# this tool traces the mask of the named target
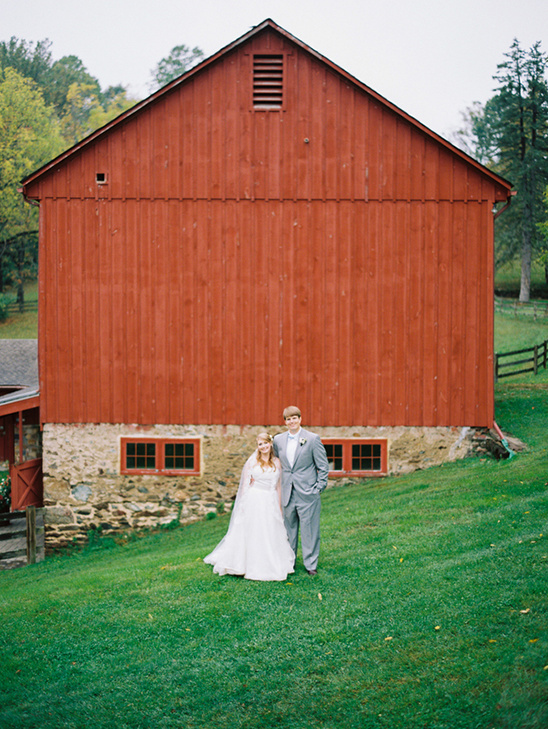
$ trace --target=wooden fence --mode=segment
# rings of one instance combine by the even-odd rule
[[[0,570],[14,568],[36,563],[43,560],[45,556],[44,509],[31,506],[24,511],[17,511],[0,514]]]
[[[31,311],[38,311],[38,301],[27,301],[25,300],[22,305],[16,301],[8,303],[6,307],[8,315],[12,315],[16,313]]]
[[[504,353],[495,353],[495,382],[502,378],[525,373],[531,373],[538,374],[538,369],[547,369],[548,353],[548,340],[545,340],[542,344],[532,347]],[[520,367],[522,369],[510,369],[510,368]],[[514,356],[512,360],[507,359]]]
[[[516,299],[503,298],[495,296],[495,312],[506,314],[510,314],[516,317],[521,316],[528,317],[532,317],[534,320],[548,318],[548,301],[541,300],[524,303],[520,302]]]

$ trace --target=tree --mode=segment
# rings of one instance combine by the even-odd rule
[[[499,66],[499,72],[496,77],[500,86],[495,102],[498,113],[495,130],[501,167],[506,176],[513,180],[518,191],[517,210],[519,217],[518,229],[521,240],[521,272],[520,301],[528,301],[530,297],[531,267],[533,251],[539,248],[539,233],[537,224],[542,218],[542,198],[548,179],[548,87],[545,77],[548,59],[540,49],[540,43],[534,44],[528,53],[523,51],[515,39],[505,62]]]
[[[5,283],[17,283],[18,299],[22,303],[24,277],[35,274],[37,267],[37,211],[23,201],[18,189],[21,179],[59,153],[68,145],[72,145],[134,104],[135,100],[129,99],[124,86],[112,86],[102,91],[98,80],[91,76],[78,56],[66,56],[53,63],[49,39],[34,43],[12,37],[9,42],[0,42],[0,293]]]
[[[526,52],[515,39],[509,51],[505,55],[506,60],[498,66],[498,72],[494,77],[498,84],[497,94],[483,106],[476,104],[463,115],[466,126],[454,137],[456,144],[513,183],[517,193],[510,208],[499,220],[496,231],[497,264],[521,256],[520,301],[528,301],[530,297],[531,263],[542,247],[542,238],[537,224],[544,219],[542,199],[548,180],[548,88],[546,77],[548,58],[541,50],[539,41]]]
[[[51,42],[47,39],[35,43],[17,39],[14,35],[8,42],[0,41],[0,69],[12,68],[25,77],[33,79],[40,86],[46,85],[52,64],[52,59],[50,50]]]
[[[544,195],[544,207],[545,217],[543,221],[538,224],[538,226],[542,241],[541,249],[537,257],[539,262],[544,266],[545,281],[548,286],[548,187],[547,185]]]
[[[160,61],[152,72],[152,81],[150,85],[151,90],[155,91],[187,71],[198,63],[203,59],[204,55],[203,51],[198,47],[193,48],[192,50],[185,45],[178,45],[173,48],[168,56]]]
[[[463,126],[451,135],[451,141],[458,147],[484,165],[491,167],[495,166],[496,148],[495,150],[493,135],[491,131],[494,123],[493,101],[491,100],[484,105],[477,101],[460,114]]]
[[[12,37],[10,41],[0,43],[0,68],[13,68],[23,76],[34,80],[39,86],[47,105],[52,105],[62,122],[62,129],[68,145],[72,145],[134,104],[136,100],[128,98],[126,90],[122,85],[112,86],[102,91],[98,80],[90,74],[81,59],[74,55],[65,56],[56,61],[52,60],[49,39],[34,43]]]
[[[59,116],[64,116],[71,102],[69,95],[71,87],[75,84],[88,87],[95,96],[99,96],[101,92],[99,81],[94,77],[90,75],[80,58],[74,55],[66,56],[54,62],[43,86],[44,96],[48,104],[53,104]]]
[[[118,116],[126,110],[134,105],[137,101],[127,96],[127,91],[125,87],[119,85],[108,87],[101,95],[99,101],[101,102],[91,110],[89,123],[92,130],[99,128]]]
[[[37,220],[37,211],[25,202],[18,190],[22,178],[60,152],[64,145],[60,132],[59,123],[51,107],[47,106],[39,89],[31,79],[25,78],[11,67],[7,68],[0,73],[0,269],[2,283],[9,274],[18,287],[18,299],[22,301],[22,288],[25,272],[35,259]]]
[[[61,120],[61,124],[64,137],[69,145],[73,145],[135,104],[135,100],[128,98],[124,87],[111,87],[102,95],[93,84],[79,83],[73,83],[68,90],[64,114]]]

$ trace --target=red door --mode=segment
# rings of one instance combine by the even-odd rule
[[[10,473],[11,477],[11,495],[12,503],[11,507],[12,511],[24,510],[28,506],[35,506],[39,507],[43,505],[43,489],[42,466],[42,459],[35,459],[12,466]]]

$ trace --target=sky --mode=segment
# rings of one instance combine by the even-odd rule
[[[141,99],[149,95],[152,69],[177,45],[199,46],[208,57],[268,18],[433,130],[447,138],[461,126],[461,113],[476,101],[484,102],[493,95],[493,76],[516,37],[524,49],[541,40],[543,50],[548,53],[548,0],[370,0],[0,0],[0,41],[8,41],[12,36],[29,41],[50,39],[53,59],[76,54],[103,88],[122,83],[133,97]]]

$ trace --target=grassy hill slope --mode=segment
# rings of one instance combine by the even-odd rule
[[[283,583],[256,583],[214,575],[201,559],[226,532],[227,516],[144,537],[102,541],[85,549],[26,568],[0,573],[2,660],[0,664],[0,725],[5,729],[63,728],[126,729],[208,727],[314,729],[378,728],[433,729],[541,729],[548,725],[547,609],[548,524],[546,415],[548,400],[546,385],[497,386],[497,421],[527,443],[530,450],[503,462],[475,458],[405,476],[330,488],[323,497],[320,575],[310,579],[299,560],[296,574]]]

